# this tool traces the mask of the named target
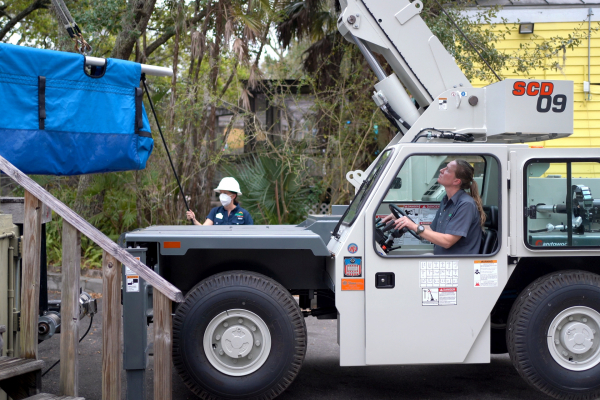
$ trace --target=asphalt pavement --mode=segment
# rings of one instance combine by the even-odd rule
[[[508,355],[492,356],[491,364],[459,365],[349,367],[339,367],[339,348],[336,342],[337,324],[335,320],[319,320],[311,316],[306,319],[308,333],[308,350],[303,366],[298,377],[278,399],[284,400],[387,399],[459,399],[463,400],[498,399],[515,399],[540,400],[549,398],[532,388],[522,380],[513,367]],[[99,298],[100,313],[95,316],[89,335],[80,343],[79,351],[80,389],[79,395],[89,400],[101,400],[101,352],[102,348],[101,331],[102,312]],[[46,363],[45,371],[58,359],[60,337],[56,336],[39,344],[39,355]],[[43,392],[58,394],[59,365],[42,378]],[[196,399],[175,372],[173,378],[173,400]],[[153,399],[153,357],[151,357],[147,373],[147,399]],[[80,321],[80,336],[84,333],[89,324],[89,316]],[[123,372],[123,400],[126,386]],[[153,334],[150,328],[149,342]]]

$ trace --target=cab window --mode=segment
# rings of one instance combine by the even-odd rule
[[[360,212],[373,187],[379,178],[387,163],[392,152],[392,149],[388,149],[382,153],[380,157],[376,161],[375,165],[367,177],[363,181],[353,200],[351,202],[349,206],[332,233],[333,236],[338,236],[338,232],[340,228],[341,224],[348,225],[348,226],[353,224],[357,216]]]
[[[525,169],[526,180],[525,241],[528,247],[534,249],[588,248],[600,246],[600,178],[600,160],[547,160],[539,159],[530,161]]]
[[[398,256],[433,255],[434,245],[430,242],[408,232],[401,234],[393,229],[386,229],[381,220],[392,213],[390,205],[397,207],[418,225],[431,226],[440,208],[440,204],[446,194],[444,186],[438,182],[440,170],[453,160],[462,159],[468,162],[474,168],[474,179],[478,186],[479,192],[487,217],[483,231],[481,243],[474,254],[492,254],[497,251],[499,244],[498,226],[499,186],[499,170],[497,161],[493,156],[479,155],[449,155],[417,155],[409,157],[402,165],[387,191],[383,201],[379,204],[374,221],[376,225],[374,241],[378,254],[383,257]],[[492,240],[485,249],[484,242],[488,232]]]

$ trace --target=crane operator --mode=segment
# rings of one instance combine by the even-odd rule
[[[404,216],[395,220],[395,228],[400,229],[405,227],[415,232],[424,239],[434,244],[434,255],[475,254],[479,254],[482,238],[483,228],[486,218],[479,193],[478,186],[474,179],[474,168],[466,161],[462,159],[457,159],[452,161],[440,170],[437,182],[445,187],[446,193],[440,204],[439,210],[430,226],[418,225],[407,217]],[[386,222],[396,218],[391,214],[381,221]]]
[[[214,207],[209,213],[205,222],[202,224],[196,219],[193,211],[187,211],[186,215],[188,219],[193,221],[194,225],[254,225],[253,219],[248,211],[239,206],[237,198],[242,195],[239,184],[233,177],[225,177],[220,182],[215,191],[220,193],[219,199],[221,202],[222,206]]]

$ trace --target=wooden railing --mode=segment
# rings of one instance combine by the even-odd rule
[[[125,264],[153,287],[154,327],[154,399],[171,399],[172,337],[171,301],[179,302],[183,301],[182,293],[175,287],[131,255],[6,160],[0,156],[0,169],[25,189],[22,268],[21,357],[25,358],[38,359],[38,327],[40,284],[41,215],[42,202],[63,218],[63,249],[61,307],[60,368],[60,396],[78,396],[78,341],[80,257],[80,233],[84,234],[103,249],[102,267],[103,271],[102,386],[102,400],[121,399],[121,375],[122,365],[121,340],[122,319],[121,292],[122,282],[121,265]]]

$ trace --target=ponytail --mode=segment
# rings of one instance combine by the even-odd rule
[[[479,190],[478,185],[474,179],[471,182],[470,188],[469,189],[471,197],[473,198],[477,206],[480,216],[480,225],[483,227],[485,223],[486,219],[486,215],[483,209],[482,199],[481,198],[479,194]]]
[[[457,168],[455,174],[457,178],[461,180],[461,189],[466,190],[468,189],[472,198],[473,198],[476,204],[478,211],[480,215],[480,224],[483,229],[486,219],[486,215],[483,209],[482,199],[479,194],[479,190],[478,185],[474,179],[474,168],[466,161],[462,159],[456,159]]]

